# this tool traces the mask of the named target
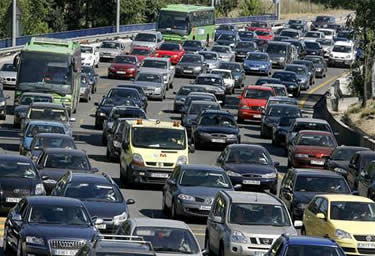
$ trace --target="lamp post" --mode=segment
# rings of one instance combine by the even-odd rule
[[[117,0],[116,16],[116,33],[119,33],[120,31],[120,1],[122,0]]]
[[[16,12],[17,4],[16,0],[13,0],[12,15],[12,46],[15,47],[16,45],[16,35],[17,31],[16,16]]]

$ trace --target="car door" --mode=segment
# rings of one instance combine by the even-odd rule
[[[165,202],[166,206],[170,208],[172,206],[172,202],[176,193],[178,190],[178,183],[180,176],[181,172],[181,168],[180,166],[176,166],[174,171],[171,175],[171,176],[167,181],[165,184],[164,188],[164,192]]]
[[[209,239],[209,243],[210,248],[217,252],[219,251],[220,244],[221,238],[224,236],[223,231],[224,233],[225,214],[227,203],[224,197],[220,194],[219,194],[216,199],[214,203],[214,205],[211,211],[207,222],[207,226]],[[215,221],[214,217],[218,217],[221,218],[221,222],[219,222]]]
[[[369,195],[369,189],[371,185],[373,178],[373,177],[375,170],[375,164],[369,164],[368,166],[361,171],[359,176],[358,179],[358,191],[360,196],[368,197]]]
[[[349,163],[349,166],[347,178],[348,183],[351,189],[353,190],[357,189],[357,184],[356,180],[357,180],[359,164],[360,159],[360,155],[357,153],[353,155],[353,156]]]
[[[320,197],[315,197],[306,209],[305,208],[303,220],[304,226],[306,233],[306,235],[316,236],[317,235],[317,231],[315,223],[316,223],[317,219],[316,214],[318,213],[320,205],[322,201],[322,198]]]
[[[280,187],[280,194],[279,192],[280,197],[287,207],[287,208],[290,212],[292,215],[291,203],[292,205],[293,197],[293,186],[295,178],[294,172],[292,171],[287,171],[289,172],[285,175]]]
[[[26,199],[22,199],[18,204],[18,205],[11,210],[8,215],[5,226],[5,230],[8,242],[10,244],[16,248],[17,248],[19,238],[23,222],[23,220],[25,220],[28,207],[28,203]],[[18,219],[20,216],[22,220]]]

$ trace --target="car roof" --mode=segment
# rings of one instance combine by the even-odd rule
[[[44,102],[33,102],[32,104],[31,102],[31,107],[42,108],[48,108],[61,109],[65,109],[65,106],[60,103]]]
[[[193,92],[195,91],[191,92],[186,96],[189,97],[197,96],[208,97],[215,97],[215,95],[211,93],[205,92]]]
[[[277,107],[281,107],[294,108],[298,109],[300,108],[296,105],[292,104],[281,103],[277,103],[279,104],[272,104],[268,106]]]
[[[201,105],[211,105],[215,104],[219,105],[217,102],[211,101],[197,100],[195,100],[190,104],[194,105],[192,104]]]
[[[69,153],[69,154],[78,156],[81,155],[86,155],[86,153],[80,150],[76,149],[72,149],[58,148],[44,148],[46,149],[42,149],[48,154],[61,153]]]
[[[298,67],[306,69],[308,68],[304,65],[300,64],[288,64],[287,63],[286,68],[289,67]]]
[[[64,197],[54,196],[53,197],[49,196],[30,196],[26,198],[31,206],[40,205],[45,205],[64,206],[79,206],[77,207],[83,206],[83,203],[78,199],[68,197]]]
[[[343,176],[335,172],[322,169],[303,168],[296,168],[291,170],[297,175],[300,176],[315,176],[332,177],[343,178]]]
[[[236,191],[226,191],[222,192],[225,193],[232,201],[232,203],[255,203],[264,204],[277,205],[281,205],[281,202],[273,196],[267,193],[257,192],[246,192],[240,191],[242,192]]]
[[[286,31],[299,33],[299,30],[288,28],[286,29],[284,29],[280,32]]]
[[[63,123],[58,121],[41,120],[31,120],[28,124],[28,126],[33,125],[48,125],[52,126],[65,127]]]
[[[293,61],[293,63],[300,63],[313,64],[313,62],[309,60],[299,60],[301,59]]]
[[[197,164],[189,164],[187,165],[181,165],[181,169],[185,171],[196,171],[204,169],[204,170],[213,172],[217,172],[220,173],[225,171],[221,168],[216,166],[211,165]]]
[[[260,90],[270,91],[274,90],[270,87],[264,86],[250,85],[248,86],[247,86],[243,89],[249,89]]]
[[[304,236],[290,236],[288,237],[287,237],[289,246],[290,245],[310,245],[323,246],[338,247],[338,246],[335,241],[332,240],[327,238],[314,237]]]
[[[252,51],[253,52],[249,52],[248,54],[261,55],[268,56],[268,53],[264,52]]]
[[[31,159],[25,156],[19,155],[0,154],[0,161],[3,160],[9,160],[18,161],[31,162]]]
[[[136,254],[145,255],[155,255],[154,251],[152,249],[152,244],[148,242],[132,240],[116,240],[116,238],[114,239],[106,239],[104,240],[98,239],[96,243],[95,244],[95,251],[101,253],[110,254],[114,253],[114,255],[118,255],[122,253],[126,254],[127,255],[138,255]]]
[[[350,201],[359,202],[366,202],[371,203],[375,202],[366,197],[358,196],[354,195],[342,194],[322,194],[318,196],[320,196],[325,198],[329,201],[337,201],[352,202]]]
[[[296,118],[296,122],[313,122],[317,123],[328,124],[328,122],[326,120],[313,118],[307,118],[303,117],[305,118]]]
[[[112,182],[104,175],[93,174],[87,173],[77,173],[71,172],[70,177],[71,175],[71,181],[75,183],[78,182],[84,182],[82,183],[88,182],[98,184],[107,184],[112,185]]]
[[[188,226],[188,225],[181,221],[173,220],[169,219],[153,218],[139,217],[137,218],[132,218],[137,227],[143,227],[141,226],[148,227],[160,227],[179,228],[189,230],[191,229]]]
[[[297,133],[300,134],[312,134],[327,135],[332,135],[332,133],[327,131],[311,130],[301,130]]]
[[[275,100],[275,101],[277,100],[292,101],[296,101],[296,100],[295,98],[291,98],[287,96],[273,96],[269,97],[268,101],[272,100],[270,101]]]

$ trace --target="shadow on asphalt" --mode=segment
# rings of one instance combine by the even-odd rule
[[[164,218],[168,219],[169,217],[165,215],[163,211],[160,209],[141,209],[139,212],[145,216],[151,218]],[[188,224],[200,224],[205,225],[207,222],[207,218],[199,217],[182,217],[183,221]]]
[[[18,144],[0,143],[0,148],[1,148],[6,151],[18,152],[19,150],[19,142]]]
[[[89,158],[94,160],[98,162],[112,163],[114,162],[108,159],[107,158],[105,155],[100,155],[88,154],[88,156]]]
[[[259,139],[264,139],[259,135],[261,134],[244,134],[245,137]]]
[[[76,141],[81,141],[85,142],[90,145],[97,146],[105,146],[102,143],[102,136],[99,134],[91,134],[87,135],[83,134],[75,134],[74,137]]]
[[[270,143],[256,143],[261,146],[262,146],[267,149],[270,154],[276,156],[283,157],[287,156],[285,154],[285,149],[282,147],[277,147],[273,145]]]
[[[80,128],[85,129],[92,130],[101,131],[95,128],[95,125],[91,125],[83,124],[84,125],[80,125]]]

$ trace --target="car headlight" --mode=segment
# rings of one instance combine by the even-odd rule
[[[231,236],[230,238],[231,242],[236,243],[248,243],[248,239],[242,232],[238,231],[233,231],[231,232]]]
[[[179,156],[176,162],[176,165],[182,165],[187,163],[187,157],[185,156]]]
[[[0,106],[5,106],[5,101],[1,101],[0,104]]]
[[[236,139],[237,137],[237,135],[235,134],[228,134],[227,137],[229,139]]]
[[[121,148],[121,143],[118,141],[114,140],[113,142],[113,146],[116,148]]]
[[[128,219],[128,214],[125,212],[124,212],[121,214],[113,217],[114,226],[115,225],[117,226],[120,225],[125,221]]]
[[[310,156],[307,154],[296,154],[295,157],[298,158],[307,158]]]
[[[105,117],[107,115],[105,113],[101,112],[99,112],[99,116]]]
[[[243,105],[239,108],[244,109],[250,109],[250,107],[246,105]]]
[[[177,197],[182,200],[189,201],[195,201],[195,197],[194,197],[190,195],[183,194],[179,194]]]
[[[128,71],[130,72],[134,72],[135,70],[135,68],[129,68]]]
[[[341,174],[347,174],[347,171],[346,170],[342,168],[337,167],[333,169],[335,170],[334,171]]]
[[[37,184],[35,188],[35,195],[44,195],[45,193],[45,189],[43,184]]]
[[[260,68],[266,68],[266,65],[261,65]]]
[[[276,176],[277,176],[275,172],[271,172],[273,173],[269,173],[262,175],[262,178],[268,178],[268,179],[272,178],[276,178]]]
[[[141,155],[137,153],[134,153],[132,157],[132,163],[133,165],[144,166],[144,161]]]
[[[172,58],[177,58],[179,56],[177,55],[173,55]]]
[[[228,46],[233,47],[236,45],[233,43],[232,43]]]
[[[165,82],[168,81],[168,77],[165,73],[163,76],[163,78]]]
[[[350,239],[352,238],[350,233],[349,233],[345,231],[340,229],[336,229],[335,234],[335,236],[339,239],[346,239],[344,238]]]
[[[242,175],[236,172],[229,170],[226,172],[228,176],[237,177],[241,177]]]
[[[206,132],[199,132],[199,135],[203,137],[207,137],[211,135],[212,134],[210,134]]]
[[[201,67],[199,65],[198,67],[194,67],[194,71],[200,71],[201,69]]]
[[[32,236],[26,236],[26,243],[30,244],[39,245],[45,245],[44,239],[40,237]]]
[[[283,62],[284,60],[285,62],[285,57],[280,57],[279,60]]]

